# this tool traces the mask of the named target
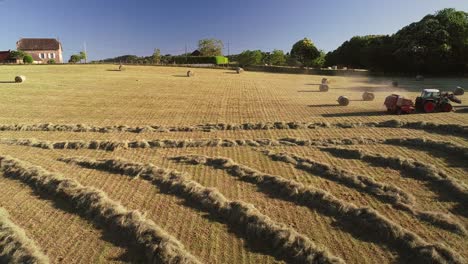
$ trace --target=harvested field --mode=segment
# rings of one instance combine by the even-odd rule
[[[401,115],[385,115],[382,102],[389,93],[398,92],[413,99],[422,87],[450,90],[457,86],[468,87],[467,79],[426,78],[422,81],[403,78],[327,76],[329,87],[328,93],[317,92],[323,76],[263,73],[246,71],[241,74],[226,74],[226,70],[197,69],[195,78],[177,78],[192,68],[127,66],[124,72],[107,71],[109,65],[58,65],[54,66],[0,66],[0,79],[8,80],[17,75],[28,76],[23,84],[0,83],[0,96],[4,99],[0,107],[0,189],[0,259],[38,259],[36,263],[263,263],[466,263],[468,256],[467,238],[468,220],[467,196],[468,190],[468,117],[465,112]],[[349,97],[350,105],[340,108],[335,100],[341,95]],[[374,101],[363,101],[362,94],[367,91],[375,95]],[[468,100],[468,95],[461,95],[462,101]],[[398,88],[391,84],[398,80]]]

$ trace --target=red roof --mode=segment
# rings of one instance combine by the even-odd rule
[[[57,39],[35,38],[22,38],[24,39],[20,39],[17,43],[17,49],[20,50],[26,51],[31,50],[59,50],[60,48],[60,43]]]
[[[5,61],[10,59],[10,51],[0,51],[0,61]]]

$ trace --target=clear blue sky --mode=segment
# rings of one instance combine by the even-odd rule
[[[191,1],[169,0],[5,0],[0,0],[0,50],[15,49],[15,43],[21,37],[48,37],[59,38],[63,45],[65,58],[82,49],[84,41],[86,42],[90,59],[101,59],[125,54],[146,55],[152,54],[154,48],[160,48],[163,54],[183,54],[186,43],[190,51],[196,49],[198,39],[206,38],[217,38],[231,43],[231,54],[247,49],[259,49],[264,50],[281,49],[288,52],[294,42],[305,37],[311,38],[318,48],[328,51],[333,50],[346,40],[355,35],[380,34],[392,34],[403,26],[419,20],[425,15],[447,7],[468,11],[468,0],[279,0],[209,0]]]

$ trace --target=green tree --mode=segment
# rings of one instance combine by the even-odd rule
[[[324,51],[322,50],[320,50],[320,54],[319,57],[318,57],[312,61],[311,66],[315,68],[322,68],[324,66],[325,62],[325,57],[326,55]]]
[[[23,61],[24,63],[29,64],[33,63],[33,57],[31,55],[27,54],[25,56],[24,54]]]
[[[239,65],[244,66],[254,65],[258,65],[261,64],[262,60],[262,52],[259,50],[249,51],[251,50],[246,50],[239,54],[237,58]]]
[[[270,56],[270,63],[273,65],[284,65],[286,62],[286,58],[284,52],[281,50],[275,50],[277,49],[273,50]]]
[[[71,56],[68,62],[73,64],[78,63],[81,59],[82,57],[80,55],[75,54],[71,55]]]
[[[315,59],[320,56],[320,53],[311,40],[307,38],[304,38],[293,45],[291,52],[291,56],[297,59],[302,65],[307,67],[311,65],[314,59]]]
[[[87,55],[84,51],[80,51],[82,52],[79,52],[78,56],[80,57],[80,61],[83,60],[84,60],[86,64],[87,62]]]
[[[222,54],[222,50],[224,46],[222,41],[221,40],[213,39],[201,39],[198,44],[198,48],[201,53],[202,56],[221,56]]]
[[[10,58],[15,59],[21,60],[27,55],[24,51],[18,50],[16,51],[11,51],[10,54]]]
[[[260,52],[262,53],[262,57],[261,62],[260,64],[269,65],[271,64],[271,53],[269,52]]]
[[[160,64],[161,60],[161,54],[160,49],[155,49],[153,54],[152,57],[152,62],[155,64]]]
[[[356,36],[345,42],[334,51],[326,55],[326,66],[341,65],[357,68],[366,68],[371,70],[395,72],[430,73],[436,74],[462,72],[468,72],[468,13],[451,9],[444,9],[432,15],[428,15],[419,21],[404,27],[392,36]]]

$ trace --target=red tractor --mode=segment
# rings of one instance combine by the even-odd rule
[[[395,114],[409,114],[413,112],[414,112],[415,108],[413,103],[412,100],[406,98],[400,95],[396,94],[392,94],[386,98],[384,105],[386,106],[387,110],[388,113]]]
[[[419,97],[416,98],[416,109],[423,112],[427,113],[431,113],[436,111],[445,112],[451,112],[453,108],[450,102],[452,102],[460,104],[461,102],[453,93],[449,92],[441,92],[437,89],[424,89]]]

